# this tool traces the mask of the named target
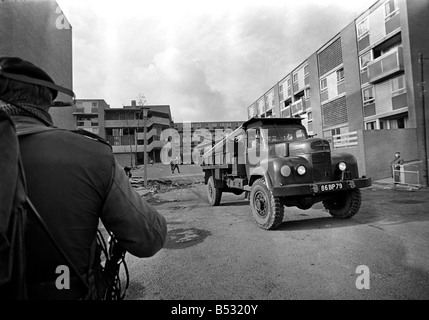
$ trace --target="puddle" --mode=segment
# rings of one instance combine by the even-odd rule
[[[168,231],[167,238],[167,242],[164,248],[169,249],[182,249],[190,247],[202,242],[211,234],[209,231],[200,229],[192,228],[187,229],[179,228]]]

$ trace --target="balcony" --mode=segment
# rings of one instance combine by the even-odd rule
[[[293,103],[292,103],[291,107],[292,113],[293,116],[299,114],[303,113],[305,110],[305,101],[302,97],[301,99]]]
[[[73,113],[84,113],[84,108],[82,107],[74,107],[73,109]]]
[[[372,61],[368,65],[369,83],[375,83],[379,82],[387,77],[404,70],[403,61],[403,52],[402,47],[398,47],[397,49],[387,53]]]
[[[97,107],[93,107],[90,109],[86,108],[86,109],[83,107],[79,107],[75,106],[73,109],[73,114],[92,114],[94,115],[98,114],[98,109]]]

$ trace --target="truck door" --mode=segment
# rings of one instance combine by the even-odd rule
[[[263,135],[266,130],[262,130],[259,128],[252,128],[247,130],[247,138],[246,161],[246,167],[247,177],[249,178],[255,168],[261,167],[261,161],[266,164],[268,157],[268,148],[266,142],[266,137]]]

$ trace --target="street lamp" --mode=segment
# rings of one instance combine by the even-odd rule
[[[147,138],[146,140],[147,132],[147,118],[148,110],[151,108],[144,106],[141,107],[141,108],[143,116],[144,136],[143,135],[144,143],[144,185],[146,189],[147,187]]]

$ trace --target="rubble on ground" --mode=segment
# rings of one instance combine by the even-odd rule
[[[202,183],[200,182],[178,181],[174,181],[167,179],[148,179],[147,184],[147,188],[145,188],[144,183],[144,179],[139,177],[129,179],[131,184],[141,196],[145,196],[149,194],[164,193],[176,189],[180,189],[188,187],[192,185]]]

